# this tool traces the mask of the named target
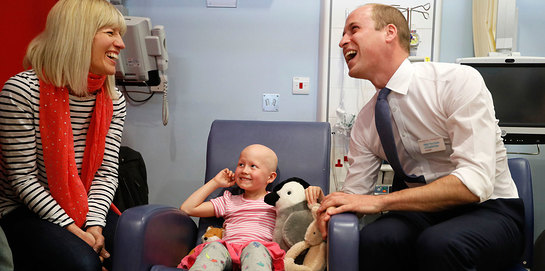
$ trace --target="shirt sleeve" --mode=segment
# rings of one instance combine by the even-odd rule
[[[118,157],[121,144],[121,140],[126,112],[126,105],[124,96],[120,94],[119,99],[113,101],[114,112],[109,130],[106,138],[103,162],[101,166],[96,173],[88,194],[88,201],[89,211],[86,220],[86,226],[99,226],[104,227],[106,224],[106,216],[115,195],[115,192],[118,186]]]
[[[447,92],[444,99],[447,116],[447,122],[448,132],[451,139],[453,152],[450,157],[456,168],[452,173],[466,185],[470,191],[479,197],[481,202],[487,200],[492,194],[494,189],[496,157],[496,148],[497,140],[501,140],[498,129],[491,95],[487,88],[480,74],[472,68],[461,65],[458,79]]]
[[[13,189],[9,192],[5,189],[4,193],[15,193],[12,204],[23,202],[27,207],[41,218],[64,227],[74,222],[53,198],[46,188],[47,184],[41,183],[38,178],[36,125],[40,125],[35,119],[36,109],[39,105],[39,83],[37,78],[33,79],[24,75],[17,75],[8,80],[0,93],[0,140],[2,161],[5,171],[4,185]],[[9,198],[10,195],[3,195]]]
[[[215,216],[219,218],[224,216],[225,215],[227,202],[231,200],[232,195],[230,191],[226,190],[222,196],[217,197],[210,200],[214,208],[215,214]]]
[[[360,121],[356,120],[356,122],[352,129],[349,149],[348,160],[350,166],[348,169],[348,173],[343,186],[342,191],[346,193],[355,194],[372,194],[378,177],[378,173],[383,159],[378,158],[367,146],[363,131],[367,128]],[[362,117],[361,114],[358,118]]]

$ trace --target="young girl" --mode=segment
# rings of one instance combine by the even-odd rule
[[[276,213],[274,207],[264,202],[264,197],[267,193],[266,186],[274,181],[277,175],[276,170],[278,160],[276,154],[266,146],[255,144],[247,147],[241,152],[235,172],[225,169],[221,171],[212,179],[192,194],[182,205],[180,209],[191,216],[204,217],[224,217],[224,236],[222,240],[197,246],[194,253],[184,258],[179,267],[194,270],[242,270],[284,270],[283,259],[285,253],[276,243],[272,242],[272,234],[275,224]],[[212,192],[218,188],[234,186],[235,182],[244,192],[240,195],[232,195],[230,191],[225,191],[223,195],[208,201],[204,201]]]

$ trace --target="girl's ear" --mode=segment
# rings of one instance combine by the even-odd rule
[[[275,172],[271,172],[270,176],[269,174],[269,178],[267,182],[267,183],[271,183],[276,179],[277,175],[277,173]]]

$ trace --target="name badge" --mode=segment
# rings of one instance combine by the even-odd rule
[[[421,153],[424,154],[429,153],[442,151],[446,150],[445,144],[443,138],[436,138],[432,139],[424,140],[419,140],[418,142],[420,149]]]

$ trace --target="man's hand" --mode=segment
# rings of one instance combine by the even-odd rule
[[[318,226],[323,238],[327,237],[327,225],[332,215],[347,212],[352,212],[360,214],[375,214],[382,211],[382,202],[380,196],[349,194],[341,192],[335,192],[328,195],[323,199],[320,207],[317,212],[318,216]]]
[[[327,209],[327,213],[330,215],[347,212],[353,212],[361,214],[375,214],[383,211],[383,204],[380,196],[369,195],[349,194],[341,192],[334,192],[324,198],[321,205],[320,210],[324,210]],[[329,208],[334,207],[336,208]]]
[[[323,240],[326,240],[327,236],[328,226],[329,221],[331,217],[327,212],[327,209],[323,209],[320,207],[317,211],[317,222],[318,228],[321,233]],[[335,207],[330,207],[333,208]]]
[[[319,221],[318,225],[323,237],[326,238],[327,232],[327,224],[331,216],[339,213],[348,212],[353,212],[359,214],[376,214],[385,211],[409,211],[432,212],[444,210],[456,206],[471,203],[479,202],[479,198],[468,189],[463,182],[453,175],[448,175],[432,182],[426,185],[410,188],[384,195],[370,195],[348,194],[341,192],[335,192],[327,195],[321,203],[321,207],[318,209]]]

